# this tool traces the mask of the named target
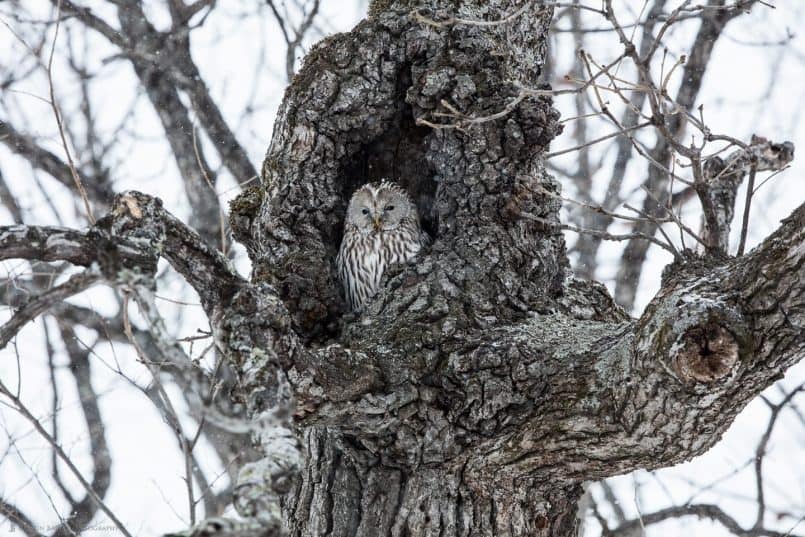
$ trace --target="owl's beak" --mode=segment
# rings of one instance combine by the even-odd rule
[[[382,228],[382,223],[381,219],[379,215],[375,215],[373,218],[373,223],[375,232],[376,231],[380,231]]]

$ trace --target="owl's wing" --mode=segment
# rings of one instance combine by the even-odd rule
[[[428,247],[432,244],[432,240],[429,234],[423,230],[420,230],[419,241],[422,248]]]

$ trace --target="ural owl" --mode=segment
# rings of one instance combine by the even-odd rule
[[[347,302],[353,311],[360,311],[377,292],[383,273],[390,265],[410,261],[427,242],[428,236],[421,230],[417,210],[405,191],[393,183],[383,182],[363,185],[353,195],[348,205],[343,238],[336,261],[337,270],[344,289]]]

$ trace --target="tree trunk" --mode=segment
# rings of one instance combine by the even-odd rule
[[[690,459],[715,444],[740,410],[805,353],[805,203],[756,249],[742,257],[681,255],[664,273],[662,289],[639,319],[630,318],[599,284],[570,276],[559,221],[559,183],[544,171],[543,152],[561,129],[547,92],[538,88],[552,8],[522,0],[375,0],[370,17],[348,33],[332,36],[312,49],[285,96],[262,170],[262,184],[245,191],[231,206],[231,227],[250,255],[254,270],[249,281],[233,270],[227,257],[163,209],[159,200],[133,190],[116,196],[110,212],[88,231],[19,225],[0,228],[0,257],[67,261],[90,269],[24,303],[0,332],[0,349],[36,314],[104,279],[136,299],[153,337],[155,359],[176,369],[193,410],[219,430],[254,436],[256,452],[241,458],[233,494],[240,520],[209,518],[182,535],[196,537],[278,537],[284,525],[295,536],[569,536],[575,533],[575,513],[583,482],[644,468],[659,468]],[[360,316],[348,312],[333,269],[348,200],[357,186],[383,178],[398,182],[414,197],[433,242],[411,264],[388,270],[378,295]],[[153,303],[154,273],[161,256],[198,292],[223,366],[212,375],[192,365],[167,331]],[[724,243],[735,197],[712,192],[711,203],[723,215],[709,222],[713,244]],[[793,146],[771,144],[775,167],[793,154]]]
[[[88,232],[14,225],[0,230],[0,258],[61,259],[92,268],[90,283],[102,278],[133,292],[156,337],[160,361],[188,368],[147,300],[157,259],[163,256],[197,290],[230,379],[213,390],[201,371],[188,372],[188,385],[206,419],[223,430],[254,433],[258,453],[240,467],[233,504],[245,521],[208,519],[184,535],[275,537],[284,525],[295,535],[571,536],[582,482],[645,468],[668,466],[701,454],[717,441],[743,406],[804,355],[805,204],[759,247],[742,258],[683,256],[665,271],[662,290],[638,320],[618,308],[601,284],[570,277],[559,223],[559,184],[543,169],[543,152],[560,130],[551,102],[537,88],[552,9],[514,0],[431,1],[427,10],[402,2],[373,4],[372,16],[349,33],[329,37],[312,50],[285,96],[262,171],[263,183],[244,192],[231,206],[232,231],[246,246],[254,266],[251,281],[238,276],[222,254],[165,211],[158,200],[134,191],[116,196],[110,213]],[[383,178],[399,182],[413,195],[434,242],[411,264],[388,271],[377,296],[360,316],[348,313],[333,269],[347,202],[358,185]],[[9,324],[13,328],[76,289],[62,284],[19,310]],[[788,159],[794,148],[783,144],[774,150]],[[722,221],[715,236],[728,233]]]
[[[263,170],[268,198],[251,231],[255,276],[276,284],[300,331],[309,341],[338,342],[349,349],[388,346],[394,356],[378,362],[385,385],[406,385],[411,393],[411,416],[399,419],[400,430],[372,430],[356,436],[319,426],[306,432],[307,471],[284,505],[295,535],[516,535],[560,535],[572,529],[579,490],[577,483],[548,484],[529,475],[488,475],[482,471],[483,458],[464,452],[503,427],[505,403],[483,402],[483,393],[460,394],[462,380],[439,400],[422,403],[426,383],[435,383],[434,395],[451,382],[444,374],[469,352],[468,338],[480,341],[492,327],[525,319],[527,312],[550,308],[561,289],[566,262],[560,230],[521,217],[521,212],[558,223],[558,185],[543,169],[539,154],[559,131],[558,116],[547,98],[527,98],[499,121],[465,122],[504,111],[520,94],[519,85],[535,87],[542,68],[551,10],[535,5],[510,23],[487,27],[455,23],[450,17],[496,21],[522,7],[517,1],[479,1],[414,10],[404,3],[373,7],[373,16],[349,33],[331,37],[312,50],[286,96]],[[398,181],[413,195],[435,244],[414,266],[391,276],[384,292],[361,320],[338,323],[345,310],[331,266],[338,247],[346,202],[358,185],[383,178]],[[468,406],[464,432],[444,414],[457,404]],[[445,128],[426,127],[421,120],[446,124]],[[494,389],[491,383],[472,387],[472,391]],[[475,404],[491,407],[473,411]]]
[[[383,457],[356,446],[333,430],[315,427],[306,433],[305,442],[308,465],[294,492],[286,498],[292,535],[322,535],[363,537],[392,535],[399,536],[548,536],[572,534],[576,521],[576,503],[581,493],[581,486],[570,484],[560,485],[525,476],[514,479],[477,479],[468,473],[467,457],[459,457],[446,464],[424,464],[417,468],[408,468],[383,461]]]
[[[253,280],[272,283],[288,308],[295,331],[309,351],[287,371],[298,398],[296,421],[306,465],[283,503],[286,522],[294,535],[467,535],[573,535],[581,482],[644,467],[664,466],[693,457],[714,443],[740,408],[770,379],[750,328],[760,322],[753,309],[719,298],[725,290],[703,275],[708,262],[681,263],[667,289],[638,323],[631,321],[598,284],[569,279],[563,239],[558,229],[558,183],[543,170],[542,152],[561,129],[549,98],[534,97],[543,65],[551,8],[508,0],[432,1],[413,9],[411,2],[375,2],[369,18],[348,33],[330,37],[311,50],[285,97],[263,167],[263,186],[245,194],[233,206],[233,227],[253,258]],[[414,196],[434,244],[412,264],[385,276],[383,290],[359,319],[347,313],[332,265],[340,240],[346,204],[358,185],[383,178],[399,182]],[[803,337],[792,328],[776,333],[778,359],[790,364],[802,354]],[[793,224],[785,229],[788,247],[802,239]],[[753,389],[736,393],[739,379],[753,374]],[[765,312],[766,322],[780,322],[780,315]]]

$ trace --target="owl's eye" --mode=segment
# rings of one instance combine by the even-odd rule
[[[362,208],[362,212],[364,215],[368,215],[370,211],[369,210],[368,208],[364,208],[363,210]]]
[[[392,211],[396,208],[395,207],[394,205],[387,205],[384,210],[387,211]]]

